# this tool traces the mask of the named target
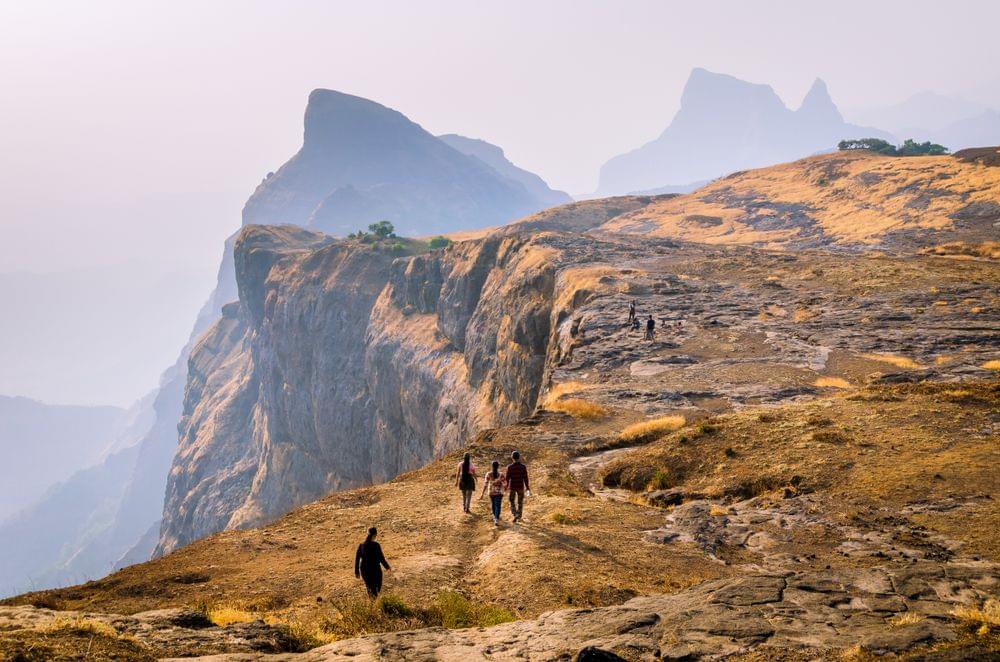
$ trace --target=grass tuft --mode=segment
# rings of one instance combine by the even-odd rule
[[[41,630],[46,633],[53,634],[94,635],[112,638],[116,638],[120,637],[120,633],[112,626],[103,622],[81,617],[69,618],[63,618],[61,617],[56,619]]]
[[[952,610],[951,615],[964,624],[976,629],[977,635],[986,636],[995,630],[1000,630],[1000,600],[990,599],[981,607],[959,607]]]
[[[684,417],[680,415],[670,415],[630,425],[623,429],[619,435],[620,440],[627,443],[640,443],[650,441],[666,434],[682,428],[686,422]]]
[[[559,525],[572,525],[578,523],[578,520],[574,517],[560,511],[556,511],[550,515],[550,519],[555,523]]]
[[[374,601],[366,600],[356,600],[339,605],[337,617],[319,629],[326,637],[343,638],[365,634],[431,627],[461,628],[472,627],[485,627],[515,620],[510,611],[495,605],[472,603],[463,595],[454,591],[440,591],[430,605],[424,608],[408,604],[401,598],[392,594],[384,594]]]
[[[208,620],[217,626],[224,627],[231,624],[249,622],[261,620],[261,615],[236,604],[218,604],[207,607],[205,610]]]
[[[579,392],[587,388],[587,384],[577,381],[570,381],[557,384],[548,391],[543,402],[545,407],[555,402],[564,396]]]
[[[852,388],[851,384],[845,379],[836,377],[818,377],[814,383],[815,386],[821,388],[827,388],[848,389]]]
[[[922,615],[912,612],[903,612],[891,617],[887,622],[893,627],[900,627],[917,624],[925,619]]]
[[[982,364],[981,368],[986,369],[1000,371],[1000,360],[991,360]]]
[[[902,369],[915,370],[923,369],[921,365],[907,357],[897,355],[876,353],[866,353],[862,357],[872,360],[890,364]]]
[[[546,404],[546,408],[550,410],[563,412],[572,416],[589,420],[603,418],[607,417],[610,413],[608,409],[602,405],[585,400],[576,398],[570,398]]]

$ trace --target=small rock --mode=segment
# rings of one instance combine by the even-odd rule
[[[625,659],[610,651],[592,646],[588,646],[580,650],[574,658],[574,662],[626,662]]]

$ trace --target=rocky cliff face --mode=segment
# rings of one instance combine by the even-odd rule
[[[216,531],[259,524],[332,490],[383,481],[457,447],[476,430],[510,422],[533,411],[543,379],[554,320],[556,268],[561,253],[546,236],[493,235],[438,251],[399,258],[360,242],[336,241],[324,235],[290,227],[246,227],[235,244],[235,262],[240,301],[223,309],[223,317],[191,351],[179,449],[170,474],[158,554]]]

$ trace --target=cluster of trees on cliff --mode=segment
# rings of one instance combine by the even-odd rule
[[[905,140],[903,144],[898,147],[884,140],[876,138],[862,138],[864,139],[843,140],[839,142],[838,147],[840,151],[861,150],[866,150],[886,155],[899,156],[940,155],[948,153],[948,147],[928,141],[922,143],[918,143],[912,139]]]
[[[404,254],[408,247],[396,236],[394,226],[390,221],[383,220],[369,225],[367,232],[361,230],[348,234],[348,239],[358,240],[362,243],[374,244],[376,249],[391,240],[387,247],[392,254]],[[435,236],[428,241],[427,246],[431,249],[435,249],[447,247],[453,242],[445,236]],[[412,244],[413,240],[407,240]]]

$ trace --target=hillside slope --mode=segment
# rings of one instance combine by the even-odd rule
[[[1000,226],[1000,168],[950,156],[928,157],[887,157],[865,152],[838,152],[762,169],[733,173],[687,195],[661,199],[647,207],[614,218],[603,226],[604,230],[717,244],[751,244],[776,247],[857,246],[904,251],[956,241],[975,243],[997,239]]]
[[[558,379],[580,325],[616,328],[611,309],[578,310],[594,291],[611,282],[621,297],[639,294],[667,320],[681,320],[693,309],[705,325],[713,318],[705,305],[717,296],[731,297],[734,312],[767,317],[781,334],[809,330],[801,339],[819,347],[907,353],[915,362],[935,361],[942,347],[954,347],[961,335],[938,325],[947,317],[960,324],[969,306],[948,307],[929,293],[935,282],[903,304],[907,319],[921,318],[927,305],[934,320],[914,329],[903,325],[867,342],[849,331],[864,315],[837,303],[833,318],[803,302],[785,277],[809,291],[832,278],[839,290],[855,288],[839,276],[849,263],[820,253],[782,258],[735,248],[727,252],[649,237],[692,238],[669,221],[676,208],[732,205],[732,227],[751,228],[766,205],[802,208],[805,202],[782,202],[781,195],[824,195],[826,187],[814,184],[803,172],[856,168],[850,179],[882,180],[881,196],[895,191],[902,214],[914,208],[913,199],[926,200],[928,209],[975,221],[924,216],[864,230],[876,192],[847,189],[828,198],[839,205],[813,223],[829,230],[813,243],[858,248],[877,235],[896,247],[917,246],[964,234],[923,235],[925,224],[946,222],[979,233],[988,225],[995,168],[955,159],[887,159],[861,154],[824,156],[741,175],[686,196],[637,196],[580,202],[550,209],[440,251],[427,251],[419,241],[407,243],[409,255],[398,257],[384,245],[338,240],[301,230],[248,227],[236,241],[235,260],[240,301],[192,352],[180,446],[168,484],[159,554],[220,529],[258,525],[332,490],[381,481],[437,458],[484,428],[510,423],[530,413],[549,379]],[[748,299],[719,285],[732,263],[748,274],[772,263],[772,287]],[[899,280],[885,265],[854,259],[852,268],[868,273],[869,290],[880,293],[873,303],[887,319],[894,315],[884,287]],[[747,229],[713,238],[725,242],[759,242],[763,231],[778,248],[806,244],[798,229],[777,229],[774,221],[768,230]],[[725,393],[732,378],[714,369],[697,381],[705,393]],[[989,269],[980,279],[966,282],[966,299],[985,305]],[[648,268],[657,274],[677,261],[687,264],[685,276],[639,276]],[[611,356],[615,348],[591,343],[577,352],[603,351]],[[838,276],[812,276],[810,270],[833,270]],[[975,331],[967,342],[980,343],[983,334]],[[672,404],[699,400],[672,396]],[[771,387],[758,383],[756,393],[768,393]]]

